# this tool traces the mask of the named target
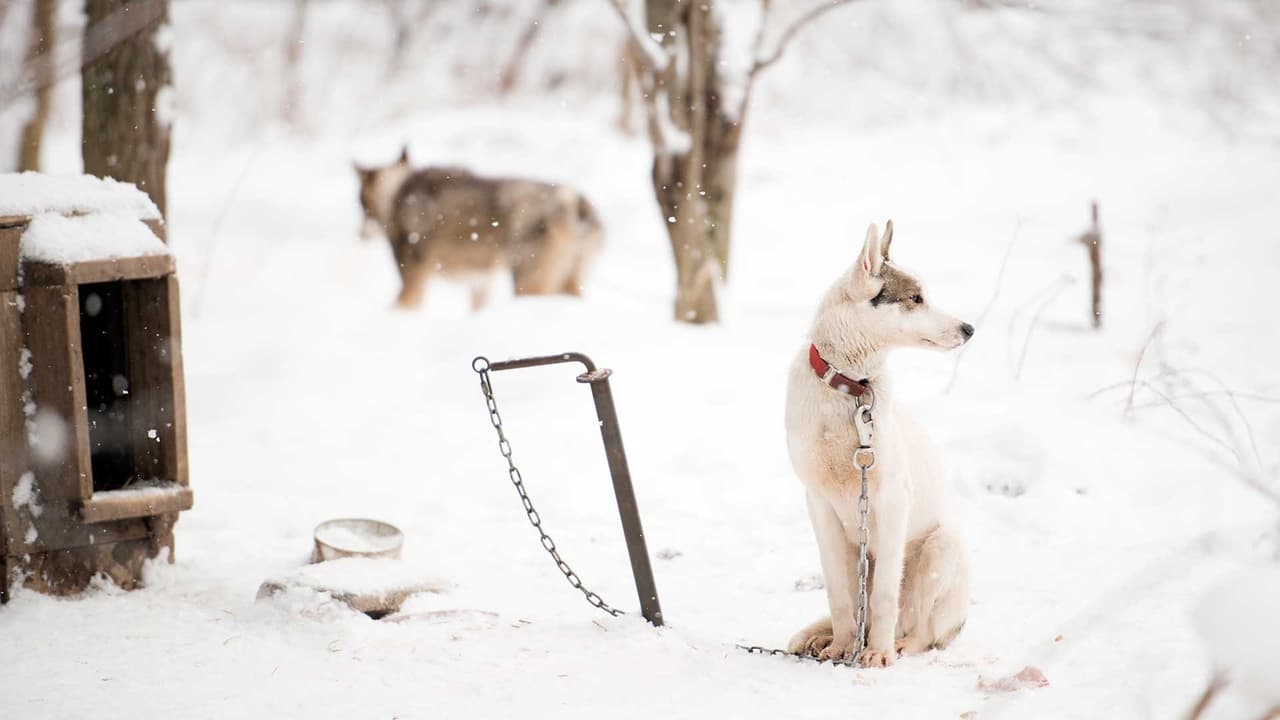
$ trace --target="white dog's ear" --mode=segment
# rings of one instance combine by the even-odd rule
[[[409,155],[409,149],[407,144],[402,146],[402,150],[398,162],[401,164],[408,164],[410,160]]]
[[[883,258],[886,261],[890,260],[890,246],[893,239],[893,221],[890,219],[887,220],[884,232],[880,239]]]
[[[884,258],[881,247],[881,237],[878,229],[875,224],[871,224],[868,228],[865,242],[850,277],[849,286],[849,295],[856,299],[864,299],[872,297],[878,291],[875,287],[875,280],[880,274],[883,266]]]

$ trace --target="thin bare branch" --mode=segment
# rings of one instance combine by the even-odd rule
[[[1208,707],[1217,695],[1226,684],[1225,680],[1215,675],[1197,701],[1187,716],[1187,720],[1201,720]]]
[[[825,14],[839,7],[850,4],[856,0],[830,0],[811,9],[796,20],[781,33],[772,53],[766,57],[757,56],[749,74],[749,80],[762,71],[777,62],[783,55],[788,45],[803,28]],[[767,13],[770,5],[766,1],[762,15],[760,33],[757,37],[757,48],[762,49],[762,40],[768,20]]]
[[[1241,454],[1222,439],[1209,433],[1198,423],[1193,420],[1187,412],[1148,383],[1143,381],[1142,385],[1164,400],[1166,405],[1177,413],[1190,427],[1215,444],[1227,450],[1235,459],[1234,463],[1222,459],[1220,454],[1209,451],[1205,446],[1193,443],[1186,444],[1188,448],[1198,452],[1201,456],[1234,475],[1238,480],[1280,508],[1280,491],[1266,485],[1261,478],[1247,470],[1243,465]]]
[[[1013,346],[1019,322],[1024,316],[1025,311],[1036,306],[1048,296],[1061,292],[1064,284],[1069,285],[1075,281],[1070,274],[1064,273],[1053,282],[1045,286],[1030,297],[1018,303],[1018,308],[1010,315],[1007,328],[1006,356],[1007,362],[1012,371],[1015,365],[1014,350]]]
[[[1213,397],[1220,396],[1226,397],[1238,406],[1238,400],[1243,399],[1272,404],[1280,404],[1280,398],[1276,398],[1248,393],[1238,393],[1227,390],[1217,390],[1173,395],[1169,396],[1173,400],[1202,400]],[[1150,402],[1146,403],[1136,403],[1130,408],[1134,410],[1146,409],[1157,405],[1160,403]],[[1127,382],[1107,389],[1112,389],[1128,385]]]
[[[1225,450],[1234,457],[1238,464],[1242,461],[1241,453],[1225,441],[1211,433],[1199,423],[1183,408],[1178,405],[1165,393],[1150,383],[1143,381],[1141,385],[1154,394],[1179,415],[1196,431],[1202,436]]]
[[[1280,397],[1264,395],[1263,394],[1237,391],[1219,383],[1222,389],[1218,391],[1209,391],[1173,396],[1175,400],[1207,397],[1215,395],[1225,395],[1237,400],[1247,400],[1272,404],[1280,404]],[[1107,385],[1090,392],[1084,399],[1091,400],[1109,392],[1130,386],[1131,380],[1124,380]],[[1146,380],[1154,380],[1173,375],[1184,375],[1194,373],[1205,372],[1197,369],[1187,370],[1166,369],[1149,376]],[[1135,409],[1139,408],[1150,407],[1151,403],[1133,405]]]
[[[1192,368],[1185,370],[1174,370],[1172,374],[1176,374],[1182,376],[1187,384],[1191,384],[1190,375],[1202,375],[1218,386],[1219,390],[1225,392],[1238,420],[1244,429],[1249,442],[1256,468],[1263,468],[1263,461],[1256,440],[1252,425],[1229,386],[1215,374],[1202,368]],[[1219,417],[1220,423],[1233,435],[1230,422],[1224,417]],[[1218,411],[1218,407],[1206,402],[1206,406]]]
[[[1128,399],[1124,410],[1124,414],[1128,414],[1132,408],[1138,381],[1138,377],[1142,362],[1149,347],[1163,327],[1163,321],[1160,321],[1154,326],[1146,340],[1143,344],[1135,364]]]
[[[1035,330],[1043,313],[1058,297],[1064,289],[1072,284],[1073,280],[1070,276],[1061,276],[1046,299],[1038,306],[1029,323],[1020,355],[1015,370],[1015,380],[1019,380],[1022,372]]]
[[[500,95],[508,95],[514,89],[526,58],[544,26],[547,15],[558,4],[559,0],[542,0],[534,16],[526,26],[518,39],[512,52],[499,76],[498,85],[498,91]]]
[[[1007,246],[998,271],[993,291],[986,305],[974,323],[977,327],[981,327],[985,319],[993,308],[1002,288],[1005,273],[1010,256],[1017,241],[1020,229],[1023,223],[1022,218],[1018,218],[1011,238]],[[957,382],[960,364],[965,352],[971,346],[967,343],[960,348],[953,362],[952,374],[945,391],[949,393]]]

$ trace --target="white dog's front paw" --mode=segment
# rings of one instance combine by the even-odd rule
[[[861,653],[858,659],[858,663],[863,667],[872,668],[886,668],[892,666],[897,658],[897,653],[892,649],[868,648]]]

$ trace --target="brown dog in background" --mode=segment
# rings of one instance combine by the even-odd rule
[[[482,308],[487,301],[495,271],[511,271],[516,295],[555,294],[580,295],[586,271],[602,245],[602,227],[593,206],[578,192],[565,186],[529,180],[480,177],[462,168],[442,167],[415,169],[410,165],[406,147],[397,163],[381,167],[356,167],[364,216],[361,237],[371,238],[380,228],[390,243],[403,285],[396,304],[408,308],[421,306],[429,277],[439,275],[467,283],[471,289],[473,311]]]

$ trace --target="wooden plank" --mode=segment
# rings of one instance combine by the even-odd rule
[[[0,604],[6,604],[9,600],[9,588],[13,580],[13,576],[16,568],[12,559],[4,555],[0,554]]]
[[[123,519],[147,517],[191,509],[193,502],[193,495],[191,489],[175,484],[172,490],[150,493],[143,493],[128,490],[99,492],[81,506],[80,517],[86,523],[99,523]]]
[[[144,538],[68,548],[32,554],[25,564],[26,575],[25,586],[38,592],[57,595],[76,594],[88,588],[94,577],[103,574],[119,587],[128,590],[136,588],[140,583],[143,564],[154,555],[151,540]]]
[[[13,507],[13,490],[23,473],[27,471],[26,431],[23,398],[25,386],[20,370],[21,352],[24,344],[17,301],[17,293],[13,291],[0,291],[0,556],[7,554],[9,548],[25,535],[29,524],[29,514]]]
[[[176,272],[173,256],[166,254],[140,257],[82,261],[68,264],[61,264],[33,261],[24,261],[24,277],[26,285],[56,286],[162,277]]]
[[[19,254],[20,238],[26,228],[26,219],[22,218],[22,224],[3,225],[4,218],[0,218],[0,291],[13,290],[18,287]]]
[[[61,447],[44,446],[45,454],[33,446],[31,459],[42,498],[49,500],[81,501],[92,495],[91,463],[82,353],[80,342],[79,304],[77,286],[64,287],[27,287],[25,291],[26,307],[22,320],[26,346],[31,352],[32,371],[29,380],[37,410],[36,421],[59,423],[61,432],[63,442]]]
[[[21,558],[25,555],[60,549],[107,544],[127,540],[145,539],[151,536],[150,525],[146,518],[129,518],[90,524],[82,521],[78,507],[67,503],[56,504],[46,501],[43,505],[43,513],[34,521],[37,532],[31,542],[22,537],[19,543],[11,548],[10,556]]]
[[[25,421],[23,413],[23,401],[24,383],[19,370],[23,339],[17,302],[17,293],[12,291],[0,291],[0,508],[10,502],[13,485],[25,467]]]
[[[132,399],[132,410],[130,436],[134,443],[135,476],[142,480],[161,479],[185,485],[185,471],[180,472],[179,463],[185,457],[185,439],[184,424],[177,414],[179,400],[176,396],[175,371],[181,375],[180,338],[175,342],[175,332],[180,334],[171,311],[171,302],[176,302],[176,295],[171,299],[171,290],[177,282],[171,277],[156,280],[137,280],[125,284],[124,313],[127,357]]]
[[[180,298],[180,285],[176,274],[166,277],[167,304],[165,308],[168,314],[169,332],[169,374],[172,387],[172,438],[170,442],[172,453],[167,457],[174,481],[184,486],[190,486],[188,456],[188,446],[185,386]]]

